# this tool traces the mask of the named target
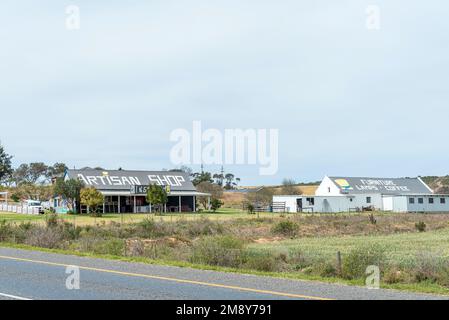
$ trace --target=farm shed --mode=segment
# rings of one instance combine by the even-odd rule
[[[369,210],[377,210],[397,212],[449,212],[449,195],[437,195],[419,178],[378,178],[356,177],[330,177],[326,176],[322,181],[314,195],[305,195],[289,196],[281,195],[273,197],[275,211],[298,212],[345,212]]]

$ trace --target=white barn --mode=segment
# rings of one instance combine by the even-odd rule
[[[432,189],[427,186],[420,178],[377,178],[355,177],[331,177],[325,176],[314,195],[277,195],[273,197],[273,211],[302,212],[330,212],[328,213],[374,210],[397,212],[449,212],[449,195],[442,195],[434,194]]]

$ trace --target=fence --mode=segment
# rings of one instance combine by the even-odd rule
[[[26,206],[20,205],[14,205],[0,204],[0,211],[7,212],[22,214],[39,214],[39,208]]]

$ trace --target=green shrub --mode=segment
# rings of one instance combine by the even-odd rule
[[[322,277],[336,277],[338,272],[337,271],[336,266],[332,263],[328,261],[323,261],[316,263],[313,268],[313,273],[314,273]]]
[[[420,282],[430,282],[437,283],[444,286],[449,286],[449,261],[445,258],[441,256],[431,252],[423,252],[417,254],[413,268],[413,276],[415,281]]]
[[[173,234],[173,230],[167,223],[161,222],[157,222],[152,219],[145,219],[137,224],[137,228],[133,231],[137,237],[138,236],[145,238],[153,238],[162,237],[168,235]]]
[[[419,231],[420,232],[425,232],[426,230],[426,226],[425,222],[421,221],[420,221],[416,223],[415,224],[415,229]]]
[[[287,221],[282,221],[273,226],[272,231],[275,234],[279,234],[285,236],[295,236],[298,228],[298,225],[292,221],[286,220]]]
[[[114,239],[106,239],[98,241],[93,247],[93,252],[99,254],[106,254],[110,255],[119,256],[124,255],[125,251],[125,241],[121,239],[116,239],[112,238]]]
[[[0,241],[8,241],[9,239],[13,234],[13,229],[11,225],[5,220],[1,220],[3,221],[0,221]]]
[[[248,214],[255,214],[255,207],[252,203],[248,203],[250,204],[247,204],[247,210]]]
[[[69,240],[75,240],[79,238],[81,233],[83,229],[82,227],[77,227],[73,224],[68,222],[63,222],[65,223],[61,225],[62,235],[64,239]]]
[[[236,238],[231,236],[207,236],[194,242],[192,250],[191,261],[196,263],[229,267],[238,267],[245,262],[244,244],[242,240]]]
[[[375,265],[380,267],[384,264],[385,256],[384,252],[384,248],[378,245],[365,245],[351,250],[349,254],[345,257],[343,257],[343,264],[342,268],[344,278],[352,279],[361,278],[365,276],[366,268],[371,265]]]
[[[47,227],[50,228],[56,227],[58,224],[58,218],[57,214],[56,214],[51,213],[46,215],[46,219],[45,219]]]
[[[225,203],[219,199],[213,198],[211,201],[210,207],[211,205],[211,209],[215,214],[216,210],[217,210]]]
[[[280,259],[276,259],[276,257],[273,253],[269,252],[249,252],[246,257],[246,261],[243,267],[247,269],[260,271],[271,272],[277,271],[281,269],[279,265],[281,263]]]

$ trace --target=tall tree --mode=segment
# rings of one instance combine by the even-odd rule
[[[54,193],[60,196],[67,201],[68,205],[70,209],[76,212],[80,212],[80,207],[81,189],[85,186],[81,181],[77,179],[73,179],[65,180],[62,178],[57,178],[54,188]]]
[[[30,169],[28,164],[21,164],[19,167],[14,170],[13,175],[13,180],[16,186],[23,185],[21,184],[29,183],[30,179]]]
[[[13,172],[12,166],[11,162],[12,156],[6,153],[3,146],[0,143],[0,184],[1,184],[7,181],[11,176]]]
[[[46,177],[48,169],[48,166],[41,162],[36,162],[34,163],[30,163],[29,168],[29,177],[30,181],[29,182],[33,184],[37,183],[41,179]]]
[[[230,173],[229,173],[225,175],[225,184],[224,188],[227,190],[229,190],[234,189],[237,185],[238,182],[240,182],[240,178],[236,178],[234,174]]]
[[[193,176],[193,180],[192,183],[196,186],[200,184],[202,182],[208,182],[212,183],[213,182],[212,178],[211,173],[203,171],[199,173],[195,173],[191,176]]]
[[[56,163],[52,166],[49,166],[47,170],[46,175],[47,181],[51,181],[53,178],[62,177],[65,173],[68,168],[65,163]]]

